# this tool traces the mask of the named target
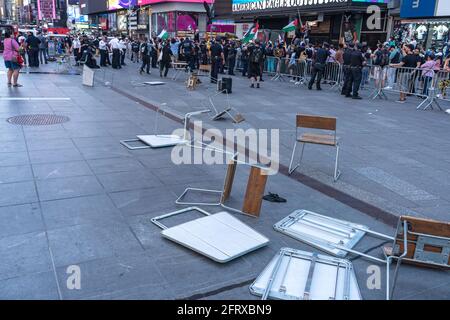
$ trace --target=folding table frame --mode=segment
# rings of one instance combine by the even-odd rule
[[[302,251],[289,248],[282,248],[279,252],[270,262],[250,287],[250,292],[255,295],[261,296],[263,300],[269,299],[296,300],[360,300],[362,299],[352,264],[350,261],[319,254]]]
[[[216,121],[223,118],[227,115],[231,118],[234,123],[239,123],[246,120],[245,119],[240,112],[233,108],[231,106],[229,100],[229,95],[226,89],[223,90],[218,92],[214,94],[209,96],[209,103],[215,113],[213,117],[212,116],[212,120]],[[213,99],[219,95],[221,95],[222,94],[226,94],[226,105],[224,108],[220,108],[216,107],[216,106]]]
[[[219,263],[225,263],[262,247],[270,243],[268,239],[245,224],[226,212],[221,212],[213,214],[196,207],[190,207],[184,209],[168,213],[151,219],[152,223],[163,229],[161,233],[163,237],[175,242],[203,255]],[[196,211],[206,216],[184,223],[169,228],[160,222],[160,220],[182,214],[191,211]]]
[[[450,223],[436,221],[405,216],[399,217],[395,236],[393,237],[373,231],[367,227],[328,217],[304,210],[298,210],[274,225],[274,229],[305,243],[339,256],[345,256],[344,252],[354,254],[376,262],[386,264],[386,296],[388,300],[393,296],[399,269],[402,261],[415,265],[450,270]],[[386,259],[382,259],[354,250],[353,247],[365,233],[386,240],[393,241],[392,248],[386,248],[383,252]],[[390,278],[390,266],[393,260],[397,260],[392,282]],[[331,241],[326,237],[330,234],[342,237],[340,241]],[[318,220],[308,218],[308,216],[318,218]]]
[[[235,154],[228,165],[227,171],[225,176],[223,188],[222,190],[217,190],[187,187],[184,191],[178,198],[175,203],[179,205],[191,205],[214,206],[220,206],[224,208],[235,212],[254,217],[259,217],[261,206],[268,175],[268,169],[255,165],[248,164],[237,160],[237,154]],[[238,209],[225,205],[231,194],[233,184],[237,166],[239,163],[250,167],[250,173],[248,181],[243,205],[242,209]],[[206,193],[220,195],[220,200],[216,202],[187,202],[183,200],[189,192]]]

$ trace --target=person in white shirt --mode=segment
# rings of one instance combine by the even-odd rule
[[[99,42],[100,60],[100,66],[103,67],[107,67],[108,49],[107,44],[107,40],[105,36],[103,36]]]
[[[79,60],[81,59],[82,53],[80,52],[81,46],[81,42],[78,36],[75,36],[72,42],[72,46],[71,51],[72,51],[77,65],[79,65]]]
[[[109,44],[113,54],[112,59],[112,68],[117,69],[121,69],[121,47],[119,39],[119,36],[116,36],[116,37],[111,40],[110,40]]]

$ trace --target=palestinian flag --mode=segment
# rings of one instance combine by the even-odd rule
[[[168,39],[169,35],[167,31],[164,28],[158,36],[158,38],[161,38],[159,39],[164,40]]]
[[[251,40],[252,40],[256,37],[258,32],[259,26],[258,22],[256,22],[246,33],[242,41],[244,42],[242,43],[247,43]]]
[[[286,33],[296,30],[299,23],[299,21],[300,20],[296,19],[290,23],[286,26],[282,28],[282,31],[286,32]]]

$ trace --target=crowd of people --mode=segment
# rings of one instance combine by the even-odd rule
[[[418,79],[423,80],[422,95],[426,97],[435,72],[442,69],[450,71],[450,44],[442,51],[424,49],[414,41],[407,43],[399,44],[391,38],[388,42],[378,44],[377,48],[371,48],[365,43],[313,44],[306,39],[298,38],[292,39],[288,45],[281,37],[275,44],[271,41],[263,42],[257,39],[246,42],[218,37],[209,40],[200,39],[198,31],[193,37],[179,38],[175,37],[162,39],[158,37],[133,38],[118,35],[112,36],[101,35],[96,36],[81,34],[62,36],[55,36],[29,32],[14,39],[9,35],[5,48],[8,70],[8,84],[17,85],[18,71],[21,66],[36,67],[49,61],[49,43],[52,42],[52,49],[55,55],[73,55],[76,65],[85,64],[91,68],[110,67],[120,70],[126,63],[126,56],[132,63],[139,64],[138,72],[150,74],[153,69],[158,69],[161,77],[166,77],[173,62],[185,62],[187,71],[194,71],[202,65],[210,65],[211,73],[211,82],[216,83],[220,73],[233,76],[240,72],[242,76],[250,78],[250,88],[260,88],[264,73],[275,73],[283,65],[292,77],[292,81],[297,82],[300,78],[298,64],[309,65],[310,69],[308,88],[322,90],[321,84],[331,79],[324,79],[326,68],[333,64],[340,65],[343,73],[342,95],[360,100],[359,90],[367,84],[371,75],[375,80],[376,84],[391,89],[400,77],[402,89],[399,102],[404,102],[407,95],[417,93],[413,83]],[[412,68],[424,70],[412,75],[406,80],[399,76],[398,68]],[[20,55],[22,61],[15,61],[15,51]],[[13,56],[13,61],[7,60],[9,56]]]

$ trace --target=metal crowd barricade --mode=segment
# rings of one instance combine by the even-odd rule
[[[331,89],[338,88],[342,87],[343,74],[343,70],[342,65],[336,62],[328,62],[325,67],[323,80],[322,84],[329,84],[331,85]]]
[[[450,102],[450,96],[449,98],[450,90],[449,91],[450,84],[450,72],[443,70],[439,70],[441,71],[434,72],[433,76],[430,80],[430,77],[424,77],[424,87],[427,94],[427,98],[416,108],[426,110],[429,108],[433,109],[433,105],[436,105],[442,112],[443,110],[439,101],[445,101]]]
[[[272,56],[267,56],[265,60],[264,67],[264,72],[268,74],[270,76],[274,76],[277,74],[279,66],[280,59],[276,57]]]
[[[372,95],[374,99],[378,97],[387,99],[386,92],[401,93],[410,96],[415,96],[424,99],[428,97],[426,90],[424,90],[425,81],[423,75],[426,70],[418,68],[392,67],[387,66],[385,67],[375,66],[374,71],[375,75],[376,89]],[[420,106],[421,108],[422,102]]]

